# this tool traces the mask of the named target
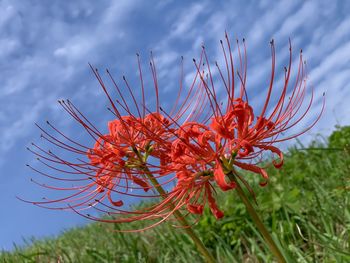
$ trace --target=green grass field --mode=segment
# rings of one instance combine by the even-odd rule
[[[284,168],[277,170],[269,167],[270,182],[265,188],[258,186],[258,176],[251,174],[243,174],[250,183],[256,194],[259,212],[264,222],[282,248],[289,262],[350,262],[350,127],[338,127],[328,140],[320,138],[307,147],[300,144],[290,149],[286,155]],[[66,231],[56,238],[50,238],[43,240],[33,240],[11,252],[0,252],[0,262],[145,262],[204,262],[189,238],[185,236],[182,230],[165,223],[153,229],[140,233],[121,233],[110,230],[119,229],[140,228],[143,224],[123,225],[92,223],[87,226]],[[225,217],[217,222],[208,210],[199,222],[194,228],[219,262],[273,262],[273,258],[234,190],[220,195],[218,204],[225,213]]]

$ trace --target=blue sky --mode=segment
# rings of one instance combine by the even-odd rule
[[[319,111],[322,93],[326,91],[326,110],[322,118],[310,133],[300,139],[307,141],[317,133],[328,135],[336,124],[347,125],[350,121],[350,64],[350,1],[174,1],[170,0],[160,1],[121,0],[117,1],[80,1],[0,0],[0,178],[0,196],[2,203],[0,222],[0,248],[11,249],[14,242],[22,245],[22,238],[50,236],[70,227],[87,223],[84,219],[73,213],[46,210],[18,201],[14,196],[19,195],[33,200],[43,195],[42,190],[29,181],[34,175],[24,164],[34,162],[35,157],[24,149],[33,141],[39,142],[40,133],[33,123],[44,123],[47,119],[72,136],[78,138],[84,135],[57,103],[58,99],[69,98],[93,120],[102,130],[106,129],[106,122],[112,118],[106,109],[107,101],[88,67],[88,62],[101,69],[108,68],[119,82],[123,74],[127,75],[133,85],[137,80],[136,52],[140,52],[145,68],[145,75],[150,75],[146,68],[150,49],[154,52],[159,79],[162,104],[170,104],[178,82],[181,54],[185,59],[186,78],[190,79],[192,57],[198,57],[204,42],[212,60],[221,59],[219,40],[223,38],[226,29],[233,38],[246,38],[248,54],[248,88],[251,100],[257,104],[270,74],[270,57],[269,40],[274,37],[277,50],[277,79],[282,76],[283,67],[288,55],[288,37],[292,39],[295,63],[301,48],[308,64],[309,78],[308,83],[315,88],[316,100],[313,108],[308,116],[312,118]],[[148,104],[155,101],[150,95]],[[307,119],[299,128],[307,124]]]

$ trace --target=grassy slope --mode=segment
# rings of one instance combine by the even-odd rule
[[[252,184],[258,199],[258,207],[265,223],[279,240],[291,262],[350,262],[350,191],[350,127],[344,127],[333,134],[327,147],[320,142],[315,142],[305,150],[291,149],[281,170],[270,169],[270,183],[264,188],[257,186],[257,176],[246,174],[246,179]],[[130,226],[92,223],[85,227],[69,230],[54,239],[34,241],[24,248],[18,248],[11,253],[5,252],[0,253],[0,262],[192,262],[203,262],[202,258],[196,251],[195,247],[182,231],[165,224],[146,232],[121,234],[111,231],[115,228],[126,228]],[[207,211],[195,228],[207,246],[213,251],[219,262],[270,262],[272,257],[238,198],[234,191],[219,195],[219,205],[225,212],[225,217],[217,222]]]

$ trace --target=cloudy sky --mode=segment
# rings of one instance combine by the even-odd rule
[[[162,104],[170,104],[178,85],[181,55],[185,58],[185,77],[190,78],[193,69],[192,58],[199,56],[202,42],[206,45],[211,61],[221,60],[219,40],[224,38],[224,31],[228,31],[234,43],[236,39],[246,38],[248,57],[248,91],[251,99],[259,108],[260,97],[265,96],[266,84],[270,77],[271,57],[269,43],[271,37],[275,39],[277,55],[276,80],[283,76],[283,67],[288,57],[288,37],[292,40],[294,56],[293,63],[297,62],[299,49],[303,49],[304,57],[307,61],[309,76],[308,82],[315,90],[316,99],[308,118],[313,118],[320,108],[322,93],[326,92],[326,110],[322,118],[310,133],[302,138],[305,142],[318,133],[328,135],[336,124],[348,125],[350,121],[350,77],[350,1],[274,1],[270,0],[256,1],[152,1],[127,0],[109,1],[86,1],[0,0],[0,196],[2,203],[0,222],[0,248],[11,249],[14,242],[22,245],[22,238],[50,236],[70,227],[87,223],[84,219],[73,213],[45,210],[16,200],[17,195],[30,199],[40,198],[42,190],[29,181],[34,175],[24,164],[33,164],[36,158],[25,149],[32,141],[40,143],[40,133],[33,123],[43,124],[49,120],[70,135],[77,137],[84,136],[81,132],[57,103],[57,99],[70,98],[102,130],[106,129],[106,121],[112,118],[106,109],[107,101],[88,67],[88,62],[103,70],[108,67],[118,82],[124,73],[136,87],[137,79],[136,51],[140,53],[146,77],[150,75],[147,65],[150,50],[154,52],[159,79]],[[155,101],[150,94],[148,98],[148,106]],[[307,120],[300,126],[308,124]]]

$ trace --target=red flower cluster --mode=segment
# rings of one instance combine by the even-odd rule
[[[279,169],[283,164],[283,154],[274,144],[294,138],[309,130],[318,120],[324,108],[324,99],[321,112],[307,128],[296,134],[283,138],[283,133],[293,127],[305,117],[313,101],[313,91],[308,103],[304,106],[304,99],[306,95],[306,75],[301,51],[296,75],[292,88],[288,88],[290,80],[292,63],[292,51],[290,46],[289,66],[285,68],[284,80],[278,96],[272,96],[275,76],[275,47],[271,41],[272,67],[269,87],[261,110],[257,113],[249,102],[246,89],[246,48],[242,55],[238,41],[237,46],[240,70],[237,72],[238,86],[235,77],[235,72],[230,43],[226,34],[226,45],[221,41],[225,71],[216,62],[215,75],[211,69],[204,46],[199,61],[194,60],[195,74],[191,85],[183,96],[184,90],[181,86],[173,109],[167,113],[159,105],[157,74],[152,56],[150,62],[156,100],[156,109],[153,113],[146,107],[144,83],[139,56],[137,54],[141,85],[142,102],[138,103],[127,80],[123,77],[125,89],[121,90],[107,70],[107,72],[121,100],[113,100],[97,70],[92,69],[111,105],[110,111],[114,114],[114,119],[108,123],[108,133],[102,133],[69,101],[59,101],[62,106],[85,130],[95,143],[92,148],[70,138],[48,122],[49,127],[56,135],[42,128],[42,137],[55,146],[76,155],[75,161],[65,160],[51,150],[45,150],[36,144],[30,149],[44,165],[54,170],[59,176],[40,171],[30,166],[34,170],[45,176],[58,182],[59,187],[38,183],[44,187],[68,192],[66,197],[50,200],[46,199],[33,204],[52,209],[72,209],[76,212],[91,219],[107,222],[127,222],[158,219],[148,227],[156,225],[182,210],[189,214],[201,215],[207,203],[214,216],[218,219],[225,215],[218,207],[215,198],[216,189],[227,191],[235,188],[235,183],[230,180],[228,175],[235,175],[235,169],[246,170],[262,176],[262,187],[267,182],[268,174],[259,164],[265,152],[271,152],[279,157],[279,161],[273,160],[273,165]],[[142,198],[155,198],[149,205],[136,210],[126,209],[126,205],[131,197]],[[82,212],[86,207],[111,215],[111,218],[99,218]],[[64,182],[77,184],[71,187],[61,186]],[[130,94],[131,105],[126,99],[126,92]],[[234,89],[239,86],[238,92]]]

